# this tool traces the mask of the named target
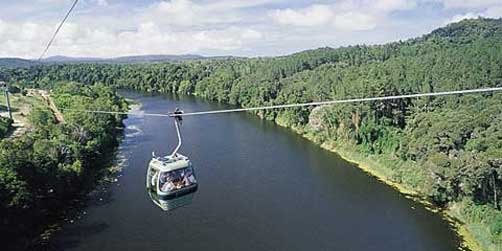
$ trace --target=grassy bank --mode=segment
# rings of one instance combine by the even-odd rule
[[[321,147],[338,154],[344,159],[357,165],[356,166],[385,184],[390,186],[406,196],[408,198],[421,203],[429,210],[442,215],[454,228],[457,233],[462,239],[462,246],[474,251],[491,250],[497,250],[493,249],[483,248],[479,241],[479,235],[474,235],[471,228],[469,228],[467,223],[460,220],[461,212],[457,215],[452,213],[451,208],[444,209],[444,210],[434,206],[421,192],[410,186],[396,181],[392,179],[392,170],[385,167],[386,165],[377,160],[374,156],[365,156],[352,149],[343,148],[328,144],[322,144]]]
[[[0,121],[0,138],[9,137],[14,138],[19,137],[25,133],[33,128],[28,119],[29,114],[35,109],[47,107],[37,90],[31,89],[29,91],[23,90],[23,92],[16,92],[10,94],[10,98],[13,121],[9,124],[9,128],[6,132],[4,126],[2,130],[2,121]],[[8,113],[6,112],[6,108],[0,105],[0,116],[7,117]]]
[[[337,154],[345,160],[355,164],[359,168],[383,183],[390,186],[406,196],[408,198],[421,203],[429,210],[436,213],[440,213],[451,225],[462,240],[462,250],[483,251],[498,251],[502,250],[502,239],[500,234],[494,234],[494,231],[500,233],[501,229],[493,229],[490,223],[495,222],[500,213],[489,206],[483,205],[477,205],[468,199],[458,202],[450,203],[446,208],[440,208],[434,205],[426,195],[426,191],[422,191],[418,184],[424,181],[421,174],[415,174],[404,176],[395,172],[399,169],[402,174],[403,169],[409,171],[420,170],[414,167],[415,163],[404,161],[384,155],[370,155],[361,153],[361,149],[357,145],[351,144],[340,145],[333,141],[327,142],[321,142],[315,134],[301,127],[292,127],[285,124],[278,120],[276,124],[290,129],[318,145],[322,148]]]

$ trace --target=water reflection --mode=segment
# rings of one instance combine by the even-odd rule
[[[147,191],[151,200],[164,211],[171,211],[181,207],[186,206],[192,203],[193,198],[197,191],[197,187],[195,187],[195,189],[189,193],[187,194],[181,194],[168,199],[163,196],[158,195],[153,189],[148,189],[147,187]]]

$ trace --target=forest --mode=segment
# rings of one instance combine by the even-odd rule
[[[64,112],[65,123],[58,123],[49,107],[40,106],[34,109],[28,116],[32,130],[18,138],[0,140],[0,229],[5,250],[22,249],[31,249],[30,245],[43,242],[44,235],[39,235],[47,229],[47,225],[57,222],[67,208],[84,193],[89,190],[105,170],[117,144],[122,125],[122,116],[101,114],[96,116],[71,112]],[[116,111],[127,111],[127,103],[110,88],[102,85],[81,85],[74,83],[59,83],[57,88],[53,89],[52,94],[58,107],[73,109],[102,109]]]
[[[88,85],[99,83],[112,88],[122,88],[153,92],[193,95],[242,107],[282,104],[362,97],[381,96],[502,86],[502,19],[478,18],[451,24],[418,38],[381,45],[362,45],[337,48],[322,48],[274,58],[227,59],[171,63],[124,65],[102,64],[47,65],[0,70],[10,82],[42,88],[60,88],[57,83],[64,81],[79,82]],[[502,93],[380,101],[366,103],[337,105],[318,108],[311,107],[257,112],[260,117],[290,128],[320,144],[330,144],[336,149],[353,151],[378,162],[384,167],[389,179],[417,191],[439,207],[449,210],[453,205],[460,208],[455,216],[464,222],[488,251],[502,243],[502,215],[501,211],[502,175]],[[70,105],[73,101],[65,100],[61,91],[56,91],[60,105]],[[17,187],[24,189],[26,180],[19,180]],[[41,128],[51,127],[50,123],[41,123]],[[15,202],[24,200],[22,196],[12,198]],[[66,91],[72,92],[71,85],[65,85]]]

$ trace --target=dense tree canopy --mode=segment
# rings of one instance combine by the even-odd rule
[[[65,123],[57,124],[53,112],[46,107],[37,107],[29,115],[29,120],[34,130],[18,138],[0,141],[0,231],[4,238],[12,240],[21,237],[29,237],[39,229],[43,224],[61,213],[64,208],[92,183],[104,167],[103,160],[109,157],[117,143],[116,135],[121,124],[122,117],[103,114],[95,116],[87,114],[64,112]],[[84,86],[73,83],[63,84],[53,90],[53,95],[58,106],[62,108],[81,109],[91,109],[121,111],[128,109],[125,101],[117,96],[110,88],[100,85]]]

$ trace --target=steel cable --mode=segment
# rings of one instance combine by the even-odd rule
[[[162,114],[150,113],[138,113],[122,112],[100,111],[85,110],[65,109],[60,110],[90,113],[115,114],[125,115],[142,116],[169,117],[180,116],[192,116],[227,113],[262,110],[279,109],[313,106],[320,106],[337,104],[352,103],[375,101],[389,100],[424,97],[443,96],[450,95],[469,94],[493,92],[502,91],[502,87],[493,87],[491,88],[486,88],[450,91],[427,93],[423,93],[400,95],[376,97],[358,98],[339,100],[324,101],[304,103],[288,104],[246,108],[227,109],[221,110],[203,111],[183,113],[174,115],[173,113]]]

